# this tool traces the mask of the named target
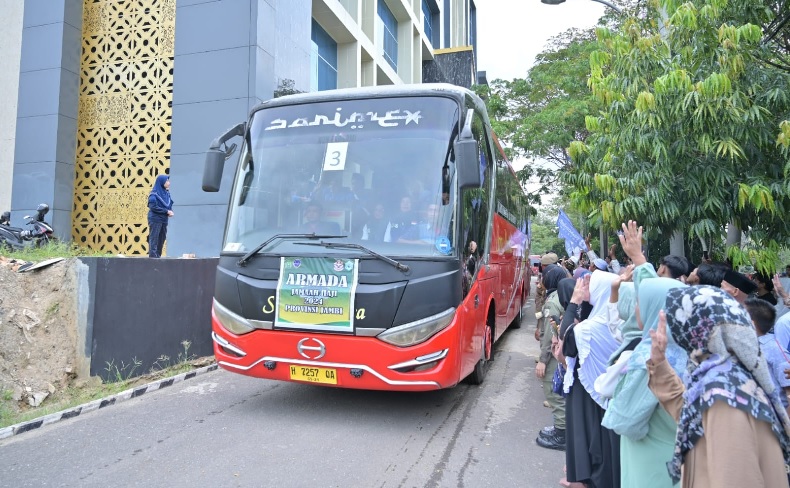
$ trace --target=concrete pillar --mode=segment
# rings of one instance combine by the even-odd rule
[[[19,87],[20,67],[24,4],[19,0],[0,0],[0,10],[3,14],[0,20],[0,92],[7,95],[0,98],[0,212],[11,209],[12,181],[14,161],[14,152],[16,132],[17,104],[17,95]]]
[[[47,203],[50,207],[48,218],[60,239],[70,239],[75,164],[83,1],[79,0],[26,0],[23,21],[13,178],[11,209],[14,223],[19,224],[23,215],[32,214],[39,203]]]
[[[171,193],[176,204],[176,215],[169,223],[167,245],[168,256],[193,253],[200,257],[219,256],[230,190],[239,152],[227,161],[220,193],[201,192],[202,175],[205,152],[212,140],[230,127],[248,118],[249,110],[259,103],[272,97],[278,82],[286,79],[294,81],[294,88],[300,91],[310,91],[311,0],[291,0],[284,2],[269,0],[232,0],[205,2],[178,0],[176,14],[171,151]]]

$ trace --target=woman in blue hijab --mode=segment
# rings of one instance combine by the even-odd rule
[[[172,209],[173,201],[170,196],[169,189],[170,183],[168,175],[165,174],[157,176],[155,183],[148,199],[149,247],[149,257],[153,258],[157,258],[161,257],[162,251],[166,238],[168,219],[174,215]]]

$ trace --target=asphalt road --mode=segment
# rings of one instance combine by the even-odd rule
[[[227,486],[250,487],[557,487],[564,462],[564,453],[542,449],[533,443],[539,429],[551,423],[550,411],[542,406],[543,393],[534,373],[537,344],[533,336],[535,320],[531,305],[521,329],[509,331],[495,346],[496,356],[484,384],[479,387],[462,384],[452,389],[425,393],[403,393],[345,390],[247,378],[220,370],[113,406],[0,441],[0,485],[12,487],[44,487],[166,486],[170,488]]]

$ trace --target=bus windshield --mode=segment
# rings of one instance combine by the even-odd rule
[[[458,103],[449,98],[422,96],[360,99],[278,106],[262,109],[253,114],[233,189],[223,253],[245,253],[278,234],[316,234],[328,236],[327,241],[357,243],[380,254],[402,256],[448,256],[454,254],[453,210],[456,196],[452,183],[453,162],[450,149],[459,123]],[[349,252],[301,245],[306,239],[277,239],[264,249],[282,255]]]

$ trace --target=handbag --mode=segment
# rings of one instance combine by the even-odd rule
[[[562,364],[558,364],[553,376],[552,381],[552,390],[554,393],[565,397],[566,395],[563,388],[564,377],[566,372],[566,368]]]

